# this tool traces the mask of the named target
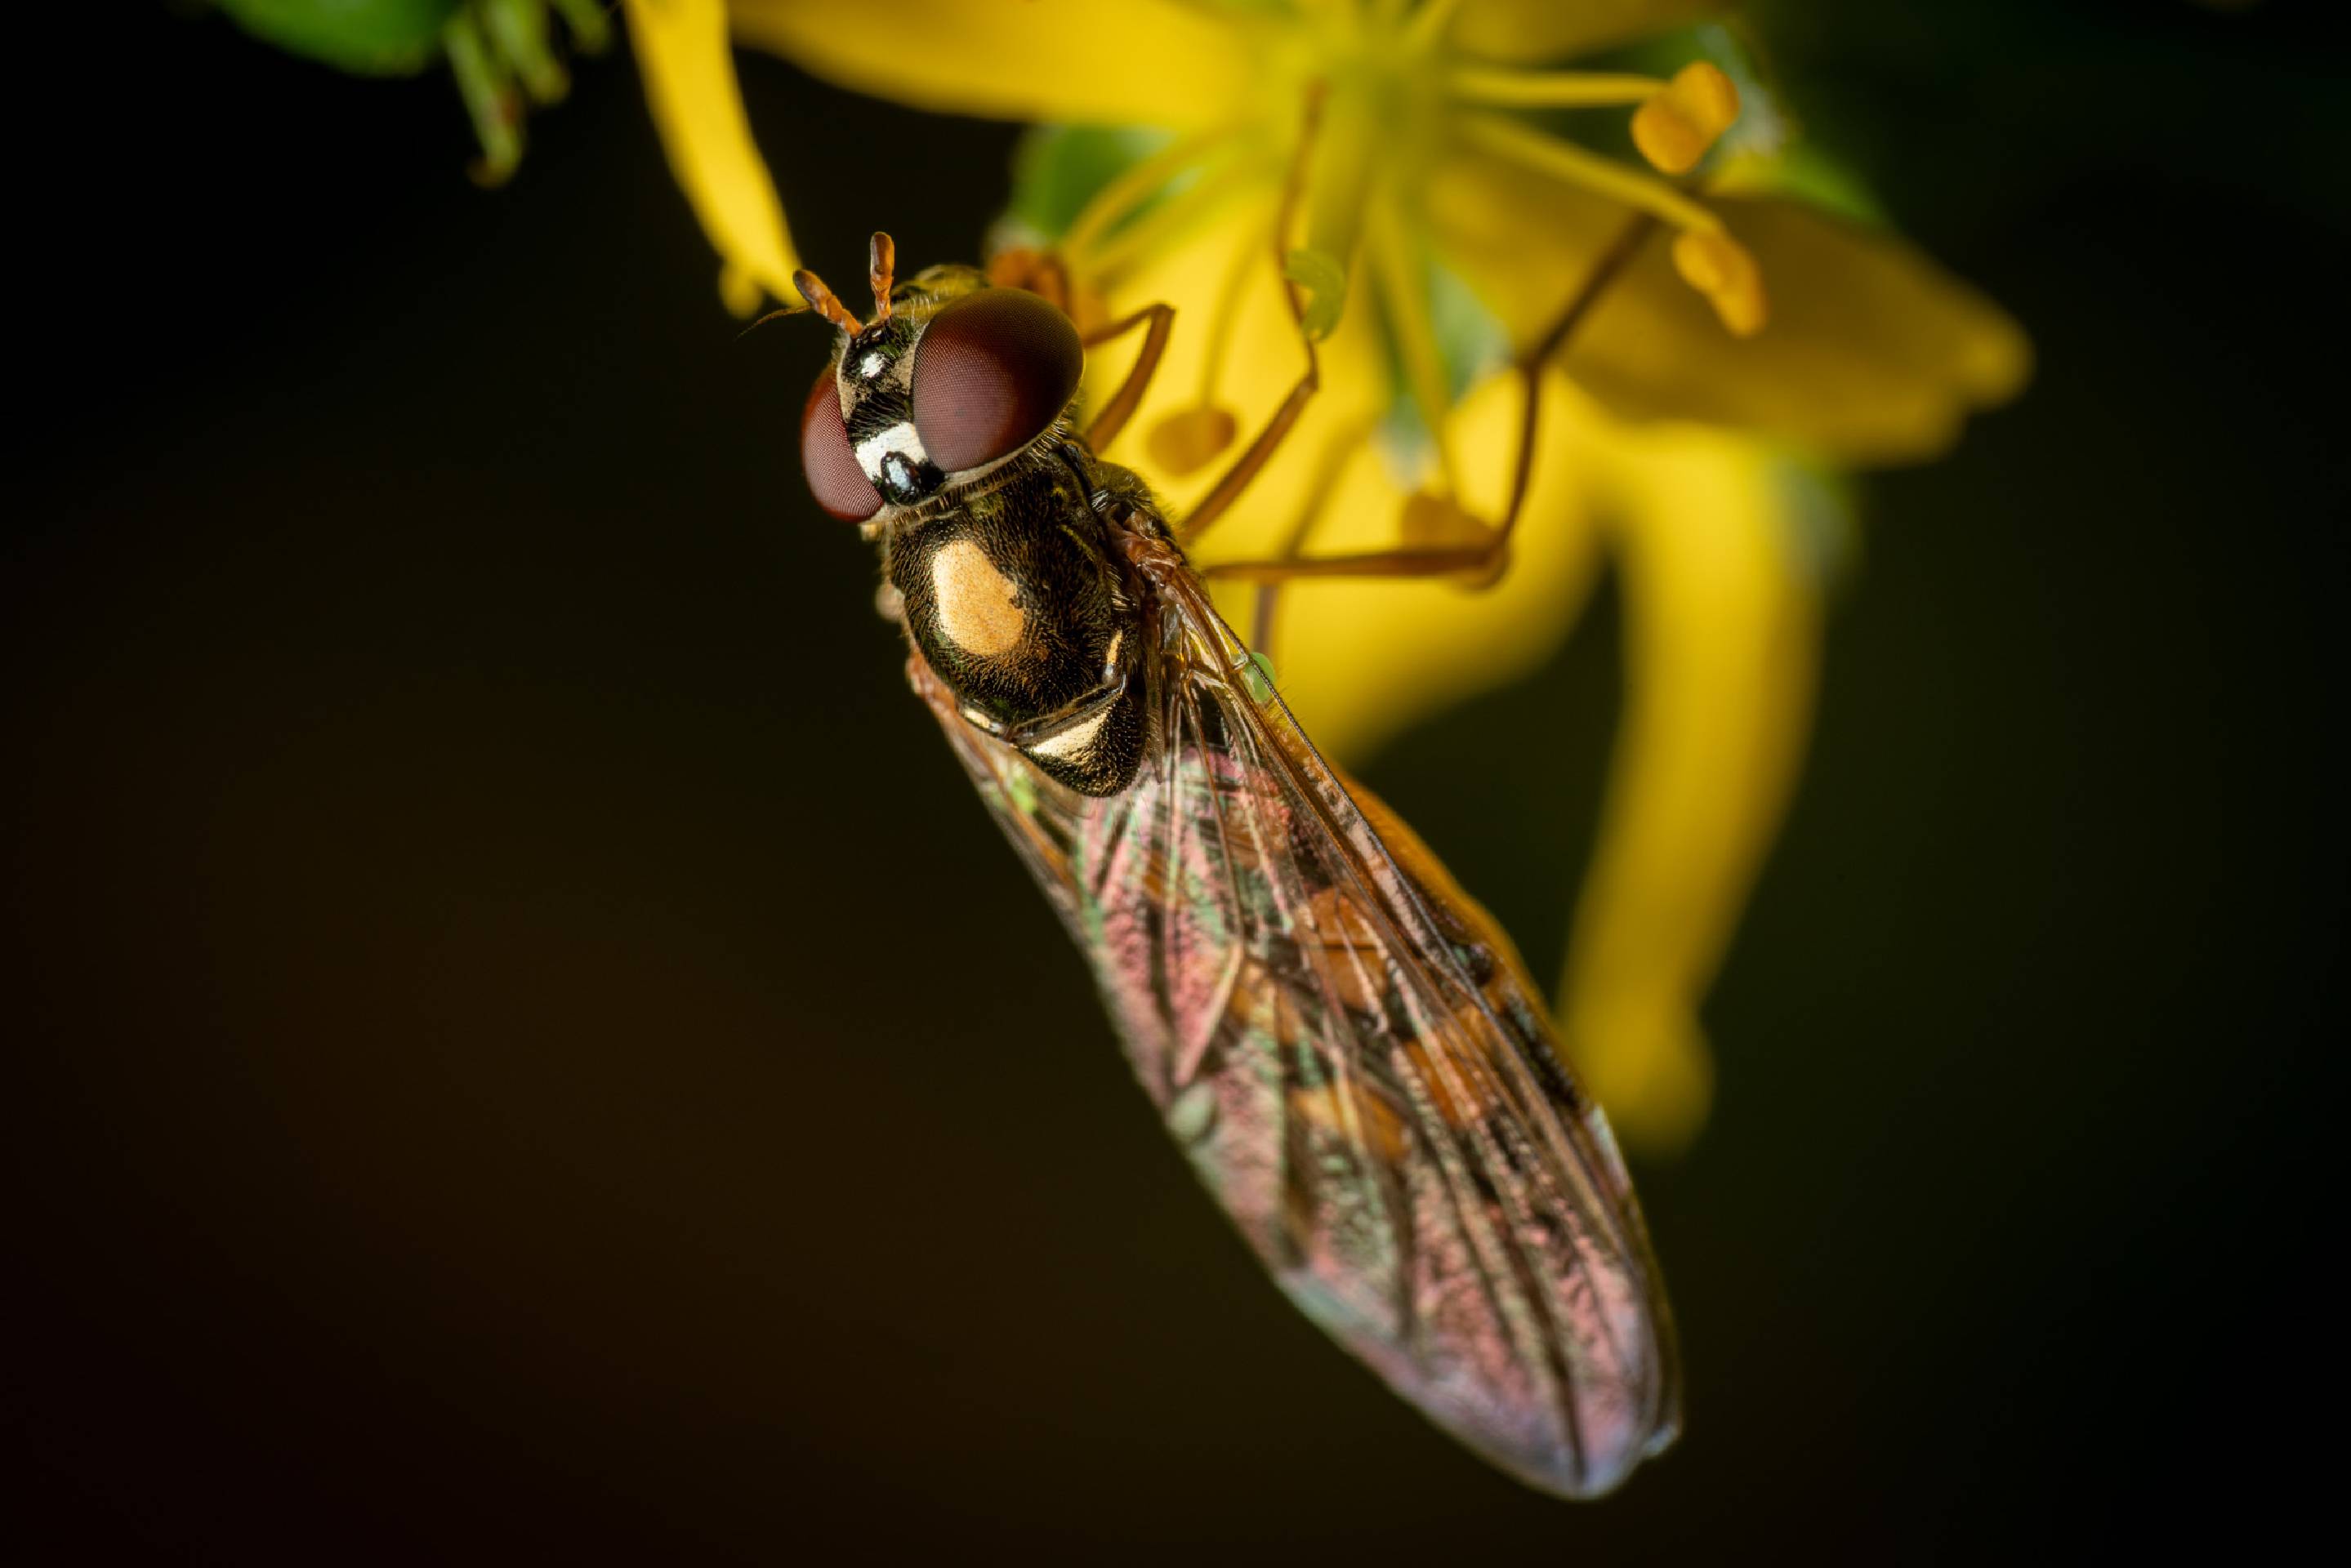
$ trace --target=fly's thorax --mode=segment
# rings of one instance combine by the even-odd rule
[[[1000,483],[975,489],[957,505],[888,531],[887,576],[902,599],[904,621],[924,660],[955,695],[967,721],[1023,750],[1046,774],[1083,793],[1106,795],[1126,786],[1139,765],[1146,735],[1144,618],[1076,475],[1062,462],[1021,462]]]

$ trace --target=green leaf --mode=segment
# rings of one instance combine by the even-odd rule
[[[441,31],[458,8],[459,0],[219,0],[222,10],[247,34],[278,47],[354,74],[378,76],[412,76],[439,57]]]

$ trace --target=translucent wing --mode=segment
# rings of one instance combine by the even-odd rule
[[[1604,1122],[1555,1056],[1543,1012],[1507,942],[1398,821],[1346,787],[1311,747],[1171,546],[1139,538],[1129,545],[1148,588],[1156,734],[1142,775],[1123,794],[1098,799],[1063,790],[1013,749],[972,727],[916,654],[909,670],[987,802],[1088,955],[1136,1072],[1168,1127],[1282,1288],[1300,1307],[1444,1428],[1531,1484],[1572,1497],[1603,1493],[1676,1434],[1679,1377],[1667,1311],[1635,1200]]]

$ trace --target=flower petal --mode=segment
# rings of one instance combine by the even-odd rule
[[[737,36],[836,83],[918,108],[995,118],[1193,128],[1229,119],[1251,78],[1255,29],[1240,12],[1224,17],[1169,0],[890,0],[883,6],[837,0],[739,0],[732,7]]]
[[[1755,263],[1770,303],[1770,324],[1746,340],[1732,338],[1704,298],[1675,274],[1668,243],[1653,238],[1579,331],[1565,356],[1566,369],[1614,414],[1637,420],[1691,419],[1751,429],[1848,462],[1883,463],[1925,460],[1949,447],[1968,414],[2014,397],[2030,373],[2030,348],[2020,328],[1996,306],[1895,236],[1857,228],[1784,199],[1714,198],[1708,202]],[[1522,343],[1538,335],[1626,219],[1622,207],[1467,151],[1450,158],[1428,192],[1431,218],[1447,254]]]
[[[1561,988],[1562,1038],[1627,1146],[1667,1154],[1686,1146],[1706,1117],[1714,1074],[1697,1013],[1784,809],[1806,734],[1819,649],[1820,593],[1801,520],[1805,493],[1761,443],[1719,432],[1668,427],[1626,435],[1603,479],[1625,596],[1629,691],[1595,858],[1582,893]]]
[[[1730,0],[1465,0],[1449,33],[1450,41],[1460,52],[1486,59],[1527,63],[1559,60],[1650,36],[1720,13]]]
[[[758,306],[759,290],[784,301],[799,301],[790,275],[798,265],[787,232],[780,202],[748,128],[733,67],[726,6],[717,0],[626,0],[630,29],[650,106],[676,178],[725,263],[721,286],[730,308],[746,315]]]

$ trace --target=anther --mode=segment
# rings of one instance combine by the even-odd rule
[[[1728,76],[1713,64],[1699,60],[1683,67],[1662,89],[1647,99],[1633,116],[1631,130],[1635,145],[1651,164],[1668,174],[1682,174],[1693,169],[1738,117],[1740,109],[1737,89]]]
[[[1146,447],[1155,462],[1176,475],[1186,475],[1206,466],[1230,445],[1237,432],[1237,420],[1228,410],[1205,402],[1173,413],[1156,422],[1146,438]]]
[[[1688,231],[1677,237],[1672,247],[1673,263],[1683,280],[1708,298],[1725,327],[1737,337],[1750,337],[1766,324],[1768,309],[1757,265],[1750,253],[1723,231]]]

